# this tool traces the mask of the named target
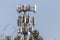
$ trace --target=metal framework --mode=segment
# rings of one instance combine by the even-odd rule
[[[19,5],[17,8],[17,12],[19,13],[24,12],[24,14],[23,15],[19,15],[18,20],[17,18],[17,23],[19,31],[18,32],[19,34],[23,34],[24,36],[24,40],[28,40],[27,35],[32,33],[34,30],[33,31],[33,27],[35,24],[35,20],[33,16],[30,21],[30,17],[28,13],[27,15],[27,12],[31,11],[35,13],[36,11],[36,5],[33,6],[35,7],[31,7],[28,5],[29,6],[25,5]],[[30,24],[31,22],[32,24],[33,25]],[[21,38],[21,40],[22,40],[22,39]]]

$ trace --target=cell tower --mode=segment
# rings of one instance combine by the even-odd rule
[[[34,31],[33,28],[35,24],[35,18],[34,17],[30,18],[29,14],[27,12],[31,11],[35,13],[36,11],[36,5],[33,6],[35,7],[31,7],[30,5],[19,5],[17,8],[17,12],[20,14],[22,12],[25,14],[21,15],[19,15],[17,21],[18,29],[19,29],[18,33],[22,35],[23,33],[24,37],[23,39],[22,39],[23,38],[19,36],[17,37],[21,39],[18,39],[19,40],[23,40],[24,39],[24,40],[28,40],[28,37],[27,37],[29,33],[31,35],[33,32]]]

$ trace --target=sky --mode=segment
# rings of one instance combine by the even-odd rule
[[[57,1],[56,0],[0,0],[0,35],[2,35],[3,32],[3,35],[12,35],[12,33],[14,33],[14,35],[17,34],[17,19],[19,15],[19,13],[16,11],[16,7],[21,4],[26,4],[26,5],[34,6],[35,3],[37,5],[37,11],[35,15],[33,12],[28,12],[31,13],[30,15],[32,15],[33,16],[34,15],[36,19],[36,25],[35,25],[35,29],[37,29],[39,31],[40,34],[43,37],[44,40],[60,40],[60,14],[59,13],[60,13],[59,9],[60,10],[60,1],[59,0]],[[14,32],[15,30],[16,32]],[[5,28],[5,27],[7,27]],[[32,14],[33,14],[33,15]]]

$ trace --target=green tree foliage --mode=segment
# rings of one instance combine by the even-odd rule
[[[21,40],[21,36],[17,36],[17,38],[16,36],[14,40]]]
[[[6,40],[11,40],[11,37],[10,36],[6,36]]]
[[[29,40],[33,40],[32,36],[30,36]]]
[[[33,30],[35,31],[30,35],[29,40],[43,40],[43,38],[42,38],[40,34],[39,36],[39,32],[37,30]],[[16,36],[14,40],[22,40],[21,37],[22,36],[17,36],[17,38]],[[28,40],[26,37],[24,40]]]
[[[33,34],[32,32],[33,39],[30,36],[29,40],[31,40],[35,39],[33,40],[43,40],[43,39],[40,34],[39,36],[39,32],[36,30],[34,30]]]

